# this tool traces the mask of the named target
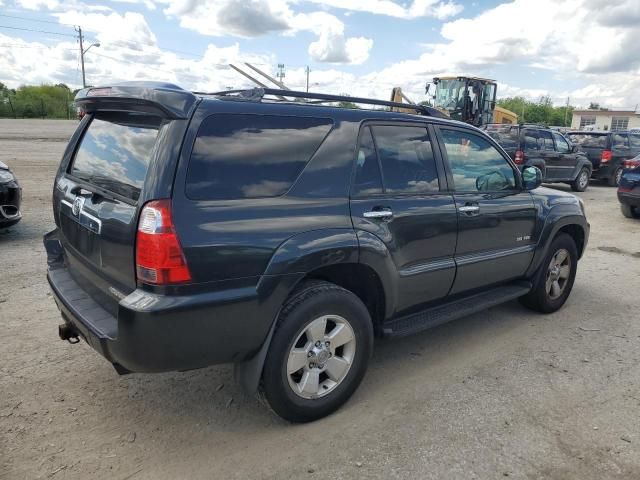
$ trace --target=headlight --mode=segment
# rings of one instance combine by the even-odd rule
[[[14,177],[12,173],[6,170],[0,170],[0,183],[6,183],[10,182],[14,180]]]

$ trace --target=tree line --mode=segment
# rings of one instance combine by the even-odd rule
[[[560,126],[569,127],[571,124],[574,106],[553,106],[550,97],[546,96],[541,97],[538,101],[531,101],[519,96],[497,100],[497,105],[518,114],[518,123],[535,123],[544,124],[548,126]]]
[[[35,86],[26,85],[13,89],[0,82],[0,118],[42,118],[67,119],[76,117],[76,110],[72,103],[77,90],[73,90],[64,84],[46,84]]]

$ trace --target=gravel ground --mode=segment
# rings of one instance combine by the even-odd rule
[[[53,227],[50,202],[53,176],[66,142],[78,122],[0,120],[0,160],[12,166],[24,189],[24,220],[0,236],[0,479],[60,478],[159,479],[164,478],[249,479],[327,478],[532,479],[640,479],[640,294],[640,221],[626,219],[620,214],[614,189],[595,184],[583,194],[592,228],[591,239],[567,305],[554,315],[544,316],[529,312],[513,302],[409,338],[378,343],[369,372],[357,393],[338,413],[310,425],[290,425],[277,418],[234,386],[231,366],[218,366],[186,373],[118,376],[109,364],[82,342],[74,346],[56,339],[59,316],[45,278],[45,257],[40,237]]]

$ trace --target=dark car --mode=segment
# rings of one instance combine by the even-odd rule
[[[475,127],[437,117],[437,111],[415,105],[421,115],[379,110],[337,108],[316,103],[343,101],[346,97],[279,90],[195,94],[167,84],[134,83],[81,91],[75,99],[88,112],[68,144],[55,179],[52,207],[57,228],[45,236],[49,282],[64,321],[59,328],[61,338],[76,342],[81,337],[115,366],[118,373],[187,370],[219,363],[234,363],[236,377],[246,392],[261,392],[276,413],[292,421],[309,421],[331,413],[349,398],[365,375],[375,337],[405,336],[518,297],[528,307],[547,313],[560,309],[569,295],[590,232],[581,200],[570,194],[539,187],[542,173],[530,167],[522,174],[496,142]],[[348,101],[397,107],[395,103],[348,97]]]
[[[588,187],[592,166],[585,154],[581,152],[558,131],[536,125],[512,125],[490,124],[484,127],[487,133],[499,143],[521,169],[530,166],[537,166],[543,173],[543,182],[550,183],[568,183],[574,191],[584,191]]]
[[[606,180],[610,186],[619,185],[625,161],[634,157],[640,153],[640,133],[618,132],[577,131],[566,134],[574,144],[578,146],[587,155],[593,166],[592,178]]]
[[[625,167],[622,173],[618,188],[618,198],[621,204],[621,210],[624,216],[628,218],[636,218],[640,217],[640,154],[636,157],[625,161]]]
[[[20,210],[22,191],[15,176],[6,164],[0,161],[0,229],[9,227],[14,225],[20,221],[22,217]]]

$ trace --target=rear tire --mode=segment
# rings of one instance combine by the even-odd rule
[[[629,205],[625,204],[621,204],[621,211],[623,215],[627,218],[635,218],[639,217],[637,209]]]
[[[589,184],[589,180],[590,174],[588,168],[583,168],[579,173],[576,178],[571,184],[572,190],[578,192],[582,192],[586,190]]]
[[[264,396],[275,413],[290,422],[309,422],[323,417],[335,411],[347,401],[355,391],[364,377],[373,348],[373,326],[368,310],[359,298],[351,292],[329,282],[313,281],[296,290],[282,308],[271,344],[266,358],[260,387]]]
[[[562,232],[552,242],[538,273],[532,289],[528,294],[520,298],[520,302],[525,306],[533,310],[543,313],[551,313],[560,309],[566,301],[572,289],[576,276],[578,254],[575,242],[572,237]]]
[[[608,185],[614,187],[618,186],[622,175],[623,169],[622,167],[617,167],[614,171],[611,176],[607,178]]]

